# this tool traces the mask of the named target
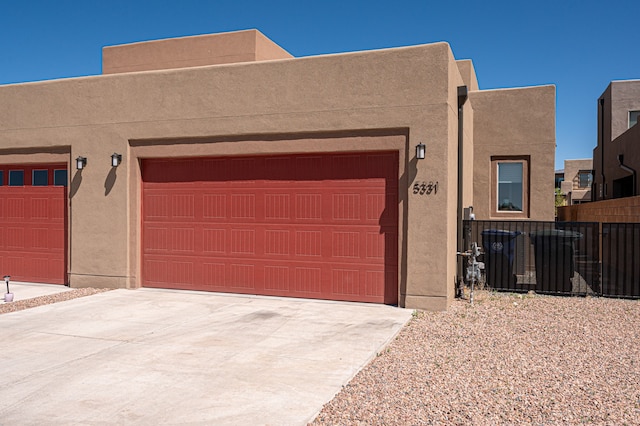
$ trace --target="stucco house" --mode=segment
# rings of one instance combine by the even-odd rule
[[[296,58],[255,30],[251,30],[104,47],[102,75],[0,86],[0,273],[12,276],[12,280],[114,288],[156,287],[398,304],[402,307],[444,310],[454,297],[459,231],[463,208],[473,206],[476,219],[554,220],[553,182],[555,143],[555,86],[480,90],[471,60],[456,60],[448,43]]]
[[[564,167],[562,175],[563,180],[560,185],[561,191],[565,198],[566,205],[574,205],[591,201],[591,188],[593,180],[593,162],[590,157],[589,159],[578,159],[564,160]]]
[[[598,100],[598,130],[597,145],[593,152],[594,180],[594,200],[602,200],[640,195],[637,182],[637,174],[640,169],[640,128],[637,124],[640,117],[640,80],[625,80],[621,81],[612,81],[602,94]]]

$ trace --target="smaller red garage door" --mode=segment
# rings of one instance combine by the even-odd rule
[[[298,155],[271,157],[148,160],[142,162],[143,192],[143,286],[154,287],[386,303],[397,304],[397,209],[398,158],[396,153],[371,153],[366,154]]]
[[[66,284],[66,241],[67,169],[65,164],[32,165],[0,165],[0,275],[11,275],[11,280],[17,281],[62,284]]]

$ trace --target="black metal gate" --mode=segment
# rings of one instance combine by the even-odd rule
[[[483,250],[484,275],[487,286],[493,289],[520,292],[534,291],[538,293],[566,295],[598,295],[640,298],[640,224],[601,224],[594,222],[491,221],[464,221],[465,241],[467,247],[475,240]]]
[[[609,296],[640,298],[640,223],[603,223],[602,228],[602,293]]]

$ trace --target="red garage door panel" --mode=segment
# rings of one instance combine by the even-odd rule
[[[149,287],[172,288],[397,304],[397,209],[398,156],[394,152],[351,155],[328,155],[272,157],[147,160],[143,161],[143,285]]]
[[[0,257],[0,275],[11,275],[11,280],[16,281],[62,284],[66,284],[66,207],[67,201],[66,180],[66,165],[22,165],[0,166]]]

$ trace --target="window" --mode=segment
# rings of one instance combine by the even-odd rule
[[[54,170],[54,185],[57,186],[67,186],[67,170]]]
[[[10,170],[9,173],[9,186],[24,186],[24,171],[22,170]]]
[[[32,185],[35,186],[47,186],[48,184],[48,170],[44,169],[46,170],[33,170],[32,173]]]
[[[523,167],[522,163],[518,162],[513,163],[509,162],[499,162],[497,166],[498,168],[498,211],[522,211],[523,201],[523,189],[522,185],[523,179]]]
[[[579,188],[590,188],[593,180],[593,176],[591,172],[592,171],[580,171],[578,175],[579,181]]]
[[[639,116],[640,116],[640,110],[636,110],[634,111],[629,111],[629,128],[630,128],[636,124],[637,124]]]
[[[528,195],[529,191],[528,182],[528,157],[492,157],[492,189],[491,193],[492,203],[492,216],[498,217],[525,218],[529,216],[529,199]]]
[[[2,170],[0,170],[0,186],[3,186],[4,184],[4,174]]]

